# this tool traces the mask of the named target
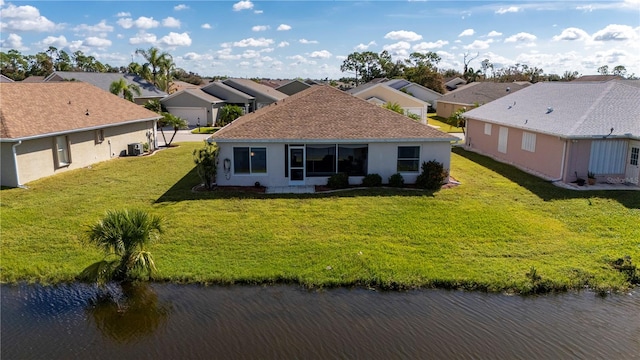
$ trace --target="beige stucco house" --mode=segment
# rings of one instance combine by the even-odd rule
[[[157,114],[86,83],[78,82],[55,82],[53,83],[13,83],[0,85],[0,154],[1,158],[0,177],[1,186],[18,187],[37,179],[69,170],[80,168],[126,154],[129,149],[129,144],[141,144],[148,143],[151,149],[156,148],[156,121],[160,118]]]
[[[630,81],[611,81],[607,82],[577,82],[563,83],[559,82],[539,83],[465,113],[466,123],[466,146],[470,149],[487,155],[497,160],[514,165],[548,180],[570,183],[576,182],[578,178],[587,179],[588,173],[594,173],[597,182],[606,183],[639,185],[640,169],[639,163],[640,143],[640,85]]]
[[[347,93],[376,105],[382,106],[388,103],[397,103],[405,112],[405,114],[413,114],[419,116],[421,124],[427,124],[427,117],[430,104],[404,92],[395,89],[389,86],[385,83],[375,83],[371,82],[347,91]]]
[[[457,139],[445,133],[326,85],[317,85],[237,119],[214,134],[211,139],[216,142],[220,149],[219,156],[220,161],[217,182],[220,186],[252,186],[257,182],[264,186],[325,185],[329,176],[341,172],[348,173],[350,184],[361,184],[364,175],[378,173],[385,183],[391,175],[400,172],[407,183],[415,182],[422,162],[434,160],[442,163],[447,170],[450,166],[451,141]]]

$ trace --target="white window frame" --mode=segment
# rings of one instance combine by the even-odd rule
[[[498,149],[498,151],[501,153],[507,154],[508,136],[508,128],[506,127],[499,127]]]
[[[409,147],[418,149],[418,157],[416,158],[401,158],[397,155],[397,166],[396,171],[399,173],[419,173],[421,164],[420,160],[421,152],[421,147],[418,145],[408,145],[404,146],[400,146],[396,147],[398,152],[399,148],[404,147],[409,148]],[[398,165],[400,161],[414,161],[416,160],[418,161],[418,165],[416,170],[414,172],[413,170],[409,171],[401,171],[398,169]]]
[[[68,138],[66,135],[54,137],[55,159],[58,168],[65,167],[70,165],[72,161],[71,160],[70,146]]]
[[[531,152],[535,152],[536,144],[536,135],[535,133],[525,132],[523,130],[522,137],[522,144],[521,146],[522,150],[528,151]]]
[[[490,123],[485,123],[484,126],[484,134],[487,135],[491,135],[492,131],[492,124]]]
[[[268,156],[268,152],[267,147],[265,147],[237,146],[239,147],[233,147],[234,169],[234,175],[266,175],[268,172],[268,166],[267,162]],[[235,165],[236,156],[235,153],[235,149],[248,149],[248,166],[249,164],[248,172],[237,172]],[[259,151],[264,150],[265,156],[265,170],[262,172],[254,170],[253,159],[255,152]]]

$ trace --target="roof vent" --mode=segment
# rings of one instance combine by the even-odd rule
[[[554,109],[552,107],[548,107],[546,113],[547,114],[551,113],[551,111],[552,113]]]
[[[510,92],[510,87],[507,87],[506,90],[506,92]]]

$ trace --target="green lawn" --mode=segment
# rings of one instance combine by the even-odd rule
[[[291,282],[311,286],[361,285],[400,288],[419,286],[459,287],[495,291],[530,291],[532,283],[525,274],[534,266],[541,278],[540,282],[557,289],[592,287],[598,289],[623,289],[628,286],[622,274],[612,269],[608,262],[629,254],[637,265],[640,260],[640,192],[574,192],[565,190],[484,157],[457,149],[452,156],[452,174],[463,185],[433,193],[411,190],[375,189],[311,195],[268,195],[216,190],[208,193],[191,193],[191,187],[199,182],[192,165],[192,150],[201,144],[184,143],[179,147],[160,151],[152,156],[117,159],[30,183],[28,189],[7,189],[0,191],[1,247],[1,280],[7,283],[21,280],[47,282],[70,281],[85,267],[101,258],[101,254],[84,240],[85,231],[109,209],[140,208],[165,218],[166,232],[150,247],[160,271],[159,280],[212,283],[256,283]]]
[[[429,115],[428,113],[428,124],[430,125],[439,126],[441,131],[443,131],[449,133],[463,133],[463,129],[462,128],[449,125],[444,122],[445,118],[438,116],[434,113],[430,113]]]

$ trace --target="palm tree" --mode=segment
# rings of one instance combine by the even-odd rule
[[[148,243],[162,232],[162,220],[158,217],[141,210],[122,210],[118,211],[108,211],[103,219],[88,229],[88,240],[104,251],[105,255],[104,259],[87,267],[80,275],[81,279],[94,281],[101,283],[108,281],[128,281],[142,277],[151,277],[156,271],[155,263],[150,252],[146,250]]]
[[[151,67],[152,79],[151,79],[154,85],[158,86],[158,79],[157,81],[158,69],[163,70],[167,63],[167,59],[172,57],[167,52],[161,52],[157,47],[152,47],[147,50],[141,49],[137,49],[135,53],[144,57],[147,62],[147,65]]]
[[[179,129],[187,127],[187,122],[183,119],[167,112],[160,113],[164,117],[158,120],[158,127],[159,127],[165,143],[165,147],[170,147],[171,143],[173,140],[176,134]],[[162,128],[168,126],[173,127],[174,133],[168,143]]]
[[[111,83],[110,88],[110,92],[115,95],[121,95],[127,100],[133,102],[133,95],[135,94],[139,96],[141,95],[141,90],[137,85],[133,84],[129,84],[124,78],[120,78],[120,79]]]

